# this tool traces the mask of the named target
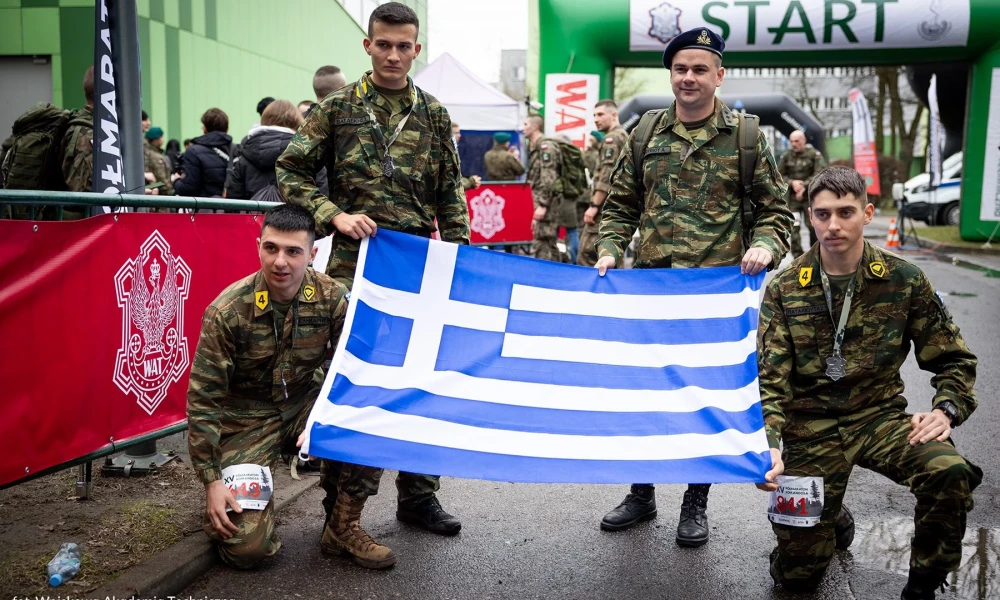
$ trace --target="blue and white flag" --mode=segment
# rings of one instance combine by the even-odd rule
[[[612,270],[600,278],[596,269],[570,266],[381,230],[362,244],[346,322],[329,373],[308,421],[303,452],[328,459],[413,472],[479,479],[545,483],[704,483],[761,481],[771,464],[761,410],[757,376],[756,335],[762,275],[742,276],[739,267],[662,270]]]

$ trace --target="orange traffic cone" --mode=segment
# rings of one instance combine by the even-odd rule
[[[901,248],[898,231],[896,225],[895,218],[891,218],[885,246],[885,248]]]

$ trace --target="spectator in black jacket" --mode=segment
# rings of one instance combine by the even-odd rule
[[[261,125],[251,128],[243,143],[240,157],[234,159],[228,173],[226,184],[226,197],[233,199],[250,199],[260,190],[276,183],[275,174],[275,163],[292,138],[303,119],[297,107],[287,100],[274,100],[264,111],[261,116]]]
[[[211,108],[203,114],[201,119],[204,135],[194,138],[193,144],[184,154],[184,173],[174,184],[175,193],[180,196],[222,197],[230,160],[232,139],[228,134],[228,116],[221,109]]]

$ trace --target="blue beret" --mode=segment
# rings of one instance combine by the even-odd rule
[[[511,141],[511,134],[504,132],[498,132],[493,135],[494,141],[498,143],[506,143]]]
[[[683,32],[671,40],[665,48],[663,56],[663,66],[670,71],[673,56],[681,50],[694,48],[710,51],[722,57],[725,46],[725,42],[721,36],[706,28],[698,28]]]
[[[153,140],[161,138],[164,134],[162,128],[158,127],[151,127],[145,134],[146,140]]]

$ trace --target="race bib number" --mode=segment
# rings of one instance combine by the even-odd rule
[[[769,503],[767,511],[769,520],[774,523],[797,527],[813,527],[820,522],[824,504],[824,489],[822,477],[814,477],[778,476],[778,489],[770,493]]]
[[[266,507],[273,493],[273,481],[270,468],[254,464],[241,464],[231,466],[222,470],[222,479],[224,484],[231,492],[240,506],[245,510],[261,510]],[[227,512],[233,510],[227,506]]]

